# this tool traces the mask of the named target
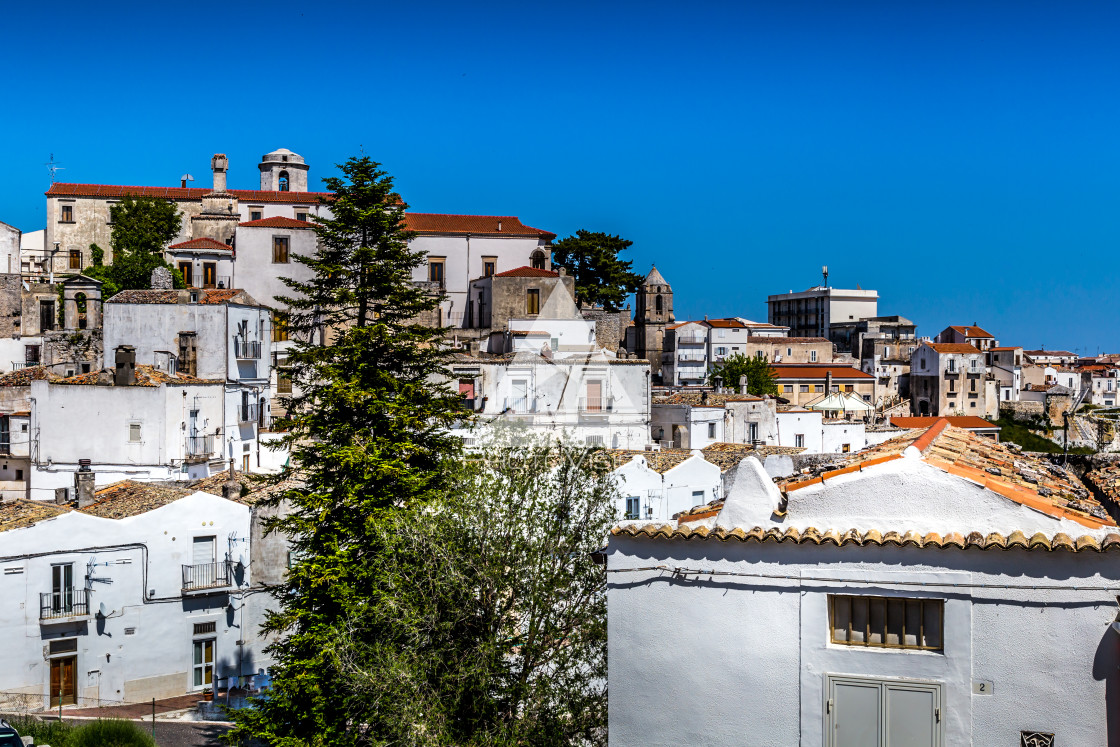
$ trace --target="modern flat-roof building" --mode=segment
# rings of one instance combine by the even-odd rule
[[[790,337],[830,337],[830,328],[834,324],[856,321],[877,316],[878,293],[874,290],[840,289],[824,286],[817,286],[801,292],[767,296],[769,323],[790,328]]]

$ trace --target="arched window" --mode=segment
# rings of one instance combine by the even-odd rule
[[[545,255],[543,251],[537,249],[531,256],[531,266],[536,269],[545,269]]]
[[[659,314],[663,314],[663,298],[660,294],[655,297],[655,313]]]
[[[289,175],[286,170],[279,173],[278,183],[278,187],[279,191],[284,192],[289,191]]]

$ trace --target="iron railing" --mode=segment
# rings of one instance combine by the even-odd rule
[[[69,588],[47,593],[41,593],[40,620],[80,617],[88,616],[89,610],[88,591],[84,589]]]
[[[578,406],[581,413],[608,413],[613,411],[613,399],[601,397],[584,397],[579,399]]]
[[[187,437],[187,452],[188,456],[198,456],[202,457],[209,456],[215,453],[215,439],[214,435],[197,435]]]
[[[504,410],[513,413],[522,414],[535,413],[537,409],[536,397],[506,397],[504,403]]]
[[[251,359],[255,360],[261,358],[261,341],[249,341],[243,340],[235,336],[233,341],[236,359],[244,360]]]
[[[22,361],[12,361],[11,364],[12,371],[20,370],[28,367],[38,365],[38,362]]]
[[[689,333],[677,335],[676,339],[679,344],[702,344],[707,342],[707,337],[705,334]]]
[[[222,588],[231,586],[231,565],[228,561],[217,562],[182,566],[182,590],[186,592]]]

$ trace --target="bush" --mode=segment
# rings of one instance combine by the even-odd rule
[[[42,744],[54,747],[65,747],[68,743],[71,734],[75,728],[63,722],[51,720],[44,721],[25,717],[7,718],[10,724],[23,736],[33,737],[36,745]]]
[[[94,721],[76,728],[64,743],[65,747],[156,747],[156,742],[134,722],[125,720],[109,719]],[[52,741],[51,747],[62,747]]]

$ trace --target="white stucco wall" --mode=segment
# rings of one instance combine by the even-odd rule
[[[612,473],[618,488],[618,514],[620,518],[626,516],[626,498],[638,498],[640,503],[639,521],[668,521],[676,514],[696,506],[705,504],[721,496],[722,483],[720,467],[707,462],[698,452],[671,469],[661,473],[651,469],[643,456],[638,455]]]
[[[249,507],[199,492],[147,513],[119,520],[105,519],[75,512],[2,534],[4,547],[0,557],[0,623],[10,642],[0,650],[0,691],[21,691],[46,697],[49,684],[48,641],[64,637],[77,637],[78,694],[86,705],[97,699],[142,701],[191,691],[192,639],[214,637],[216,674],[236,674],[239,663],[238,639],[251,642],[256,632],[241,628],[240,610],[237,590],[185,596],[182,591],[182,565],[192,563],[192,544],[194,536],[215,536],[218,560],[243,558],[248,566]],[[75,589],[90,588],[90,615],[74,619],[39,622],[40,594],[51,591],[51,565],[73,563]],[[216,633],[194,636],[194,623],[215,622]],[[250,581],[250,569],[244,566],[234,578],[246,586]],[[241,661],[245,674],[257,671],[251,656]],[[109,615],[103,618],[95,614],[103,603]],[[88,569],[95,580],[85,581]]]

